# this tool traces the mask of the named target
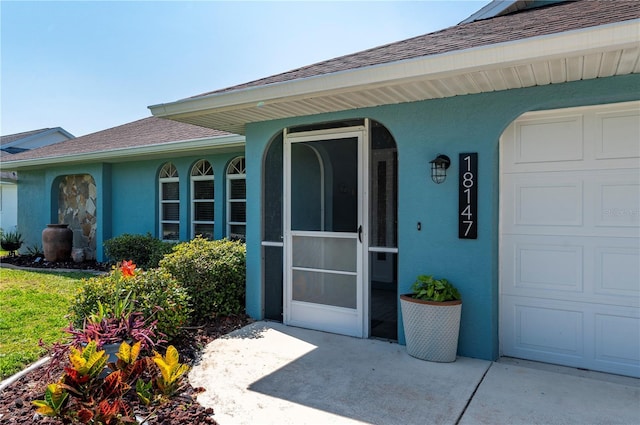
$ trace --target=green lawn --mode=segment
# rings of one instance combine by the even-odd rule
[[[34,272],[0,268],[0,380],[20,370],[43,355],[43,351],[38,345],[39,338],[48,344],[57,341],[65,334],[60,330],[68,325],[66,317],[70,303],[81,286],[82,278],[93,276],[86,273],[68,273]]]

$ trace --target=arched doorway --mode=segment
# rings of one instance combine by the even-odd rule
[[[96,259],[96,253],[97,203],[97,192],[95,180],[90,174],[76,174],[74,175],[66,175],[59,178],[57,183],[58,195],[58,208],[57,213],[58,223],[68,224],[73,233],[73,248],[83,249],[86,259]]]
[[[267,319],[280,320],[287,324],[362,337],[372,336],[397,340],[397,148],[392,136],[384,126],[372,120],[361,119],[345,122],[320,124],[286,129],[272,140],[264,158],[263,219],[264,312]]]

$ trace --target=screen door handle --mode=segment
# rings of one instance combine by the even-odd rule
[[[362,242],[362,226],[361,224],[358,228],[358,239],[361,244]]]

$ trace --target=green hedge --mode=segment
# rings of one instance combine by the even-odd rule
[[[160,268],[174,276],[187,291],[191,299],[192,315],[192,323],[197,324],[205,323],[211,318],[223,315],[239,314],[244,312],[246,268],[246,248],[244,243],[225,239],[212,241],[197,237],[191,241],[178,244],[174,248],[173,252],[167,255],[160,262]]]
[[[125,260],[131,260],[139,267],[146,270],[153,268],[157,268],[159,262],[166,254],[170,253],[175,245],[175,243],[165,242],[153,237],[149,232],[145,235],[127,234],[126,233],[104,242],[105,255],[113,265]]]

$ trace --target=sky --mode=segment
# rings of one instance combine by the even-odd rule
[[[406,1],[186,1],[12,1],[0,0],[0,134],[4,135],[51,127],[61,127],[77,137],[151,116],[147,106],[173,101],[265,77],[328,59],[454,26],[487,4],[490,0]]]

